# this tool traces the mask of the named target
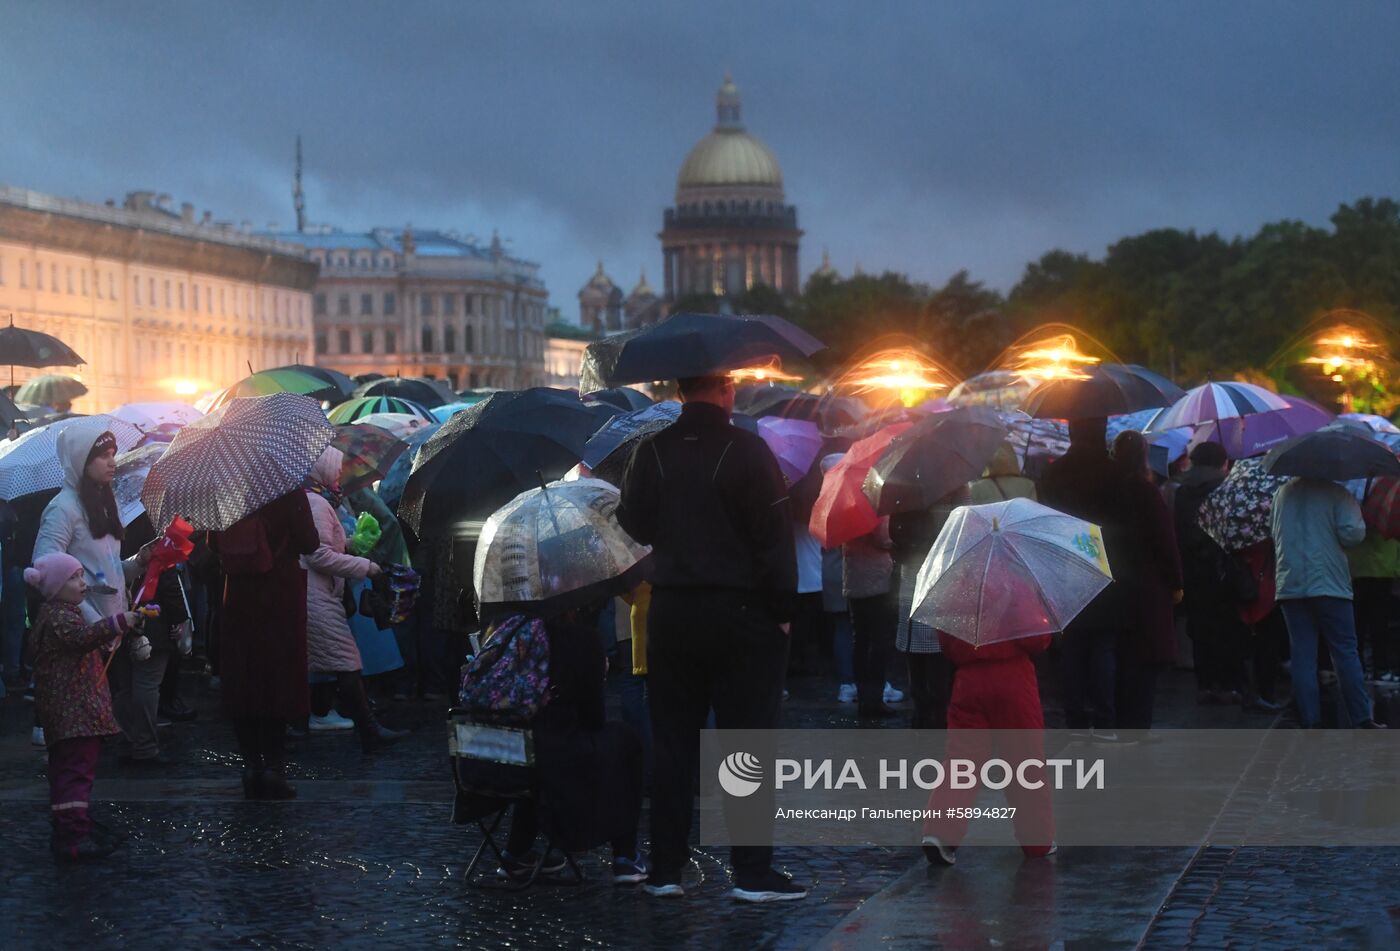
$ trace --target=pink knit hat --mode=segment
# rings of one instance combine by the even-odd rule
[[[33,566],[25,569],[24,574],[25,581],[40,591],[44,600],[51,600],[65,583],[77,573],[83,570],[81,563],[71,555],[61,552],[54,552],[42,556],[35,561]]]

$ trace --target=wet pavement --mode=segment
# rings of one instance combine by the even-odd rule
[[[96,790],[100,817],[127,835],[126,846],[104,864],[56,868],[48,854],[43,754],[28,747],[31,707],[12,694],[0,710],[0,948],[155,948],[565,947],[768,948],[947,947],[1394,947],[1400,944],[1400,849],[1065,849],[1049,860],[1023,861],[1017,849],[963,849],[955,869],[929,870],[917,850],[885,848],[780,848],[775,864],[813,887],[808,901],[767,907],[738,906],[728,899],[724,855],[697,849],[682,901],[662,901],[611,883],[604,853],[584,857],[585,883],[576,889],[544,885],[516,895],[472,889],[461,878],[479,837],[466,827],[451,825],[444,704],[384,704],[384,720],[415,729],[406,742],[368,758],[349,733],[319,734],[296,745],[290,771],[302,795],[292,803],[248,803],[241,800],[232,734],[190,676],[186,693],[199,699],[201,720],[163,731],[174,764],[155,775],[122,769],[105,750]],[[1194,705],[1188,675],[1173,674],[1159,701],[1168,726],[1270,727],[1272,717]],[[854,727],[852,706],[835,704],[829,687],[813,679],[794,682],[784,727]]]

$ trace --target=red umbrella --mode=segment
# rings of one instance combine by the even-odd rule
[[[1400,538],[1400,478],[1389,476],[1384,476],[1373,479],[1363,505],[1363,513],[1367,526],[1377,531],[1385,538],[1394,539]]]
[[[894,438],[912,426],[911,422],[902,422],[887,427],[853,444],[841,461],[824,474],[821,490],[810,515],[809,531],[824,548],[831,548],[869,533],[879,525],[879,517],[862,488],[866,475]]]

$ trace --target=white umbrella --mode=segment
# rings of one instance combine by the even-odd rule
[[[188,425],[206,414],[193,406],[179,401],[167,402],[143,402],[127,404],[113,411],[111,415],[135,425],[144,431],[148,431],[162,425]]]
[[[141,494],[151,467],[163,455],[169,444],[165,443],[155,443],[141,446],[121,454],[116,458],[117,471],[112,485],[122,526],[127,526],[147,511],[141,499]]]
[[[142,434],[138,428],[123,420],[107,415],[68,417],[24,433],[14,440],[0,444],[0,497],[7,500],[37,492],[58,488],[64,484],[65,475],[57,447],[59,433],[71,428],[84,432],[90,431],[94,440],[104,431],[112,431],[119,452],[132,448],[140,441]]]
[[[652,550],[635,542],[619,525],[614,514],[621,497],[617,488],[599,479],[583,478],[567,482],[559,481],[522,493],[487,519],[477,544],[474,566],[474,587],[482,606],[546,613],[573,607],[630,589],[640,580],[643,561]]]
[[[413,414],[401,413],[383,412],[369,414],[355,421],[357,423],[372,425],[387,430],[398,438],[407,440],[413,432],[434,424]]]
[[[952,512],[917,575],[911,617],[975,646],[1060,631],[1112,581],[1100,528],[1027,499],[1019,498],[991,504],[959,507]]]

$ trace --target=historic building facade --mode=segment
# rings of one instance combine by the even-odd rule
[[[691,149],[678,174],[674,206],[665,210],[660,236],[664,261],[664,292],[668,302],[690,294],[711,294],[719,297],[738,295],[757,284],[766,284],[787,295],[800,291],[799,252],[801,233],[795,206],[786,204],[781,167],[766,145],[743,128],[739,90],[727,75],[717,94],[717,121],[714,129]]]
[[[191,399],[198,393],[231,384],[255,369],[308,360],[312,349],[311,291],[318,271],[300,246],[253,234],[229,223],[212,221],[208,213],[197,219],[193,205],[171,208],[168,197],[149,192],[131,192],[121,205],[88,203],[0,185],[0,320],[49,333],[65,341],[88,362],[79,368],[15,369],[16,383],[43,372],[72,373],[90,390],[74,407],[83,412],[105,411],[128,401]]]
[[[652,324],[665,315],[664,303],[649,284],[643,268],[638,282],[624,298],[622,290],[605,272],[603,262],[599,261],[595,273],[578,293],[579,307],[578,325],[586,331],[600,335],[635,329]]]
[[[538,265],[506,254],[498,237],[485,248],[446,231],[376,228],[364,234],[325,229],[272,234],[277,239],[305,246],[309,259],[321,267],[312,300],[316,363],[353,375],[375,372],[388,375],[425,376],[448,380],[454,389],[482,387],[519,388],[544,384],[545,375],[545,313],[548,293],[538,274]]]

